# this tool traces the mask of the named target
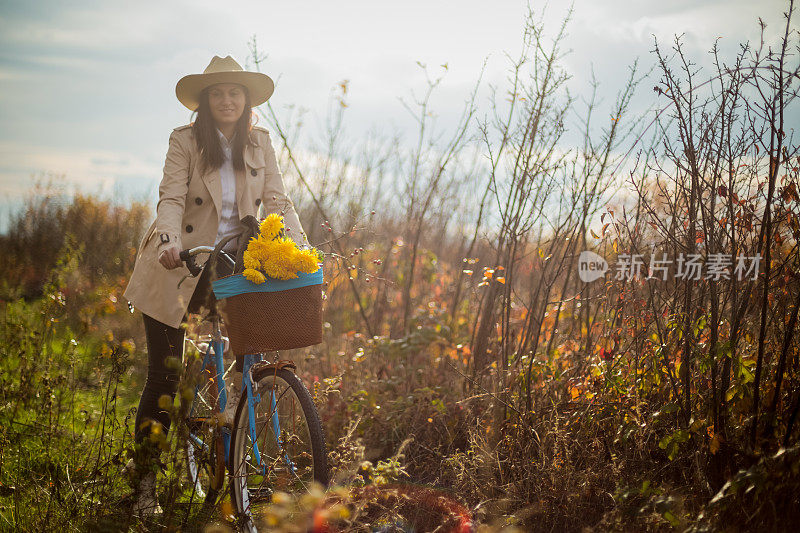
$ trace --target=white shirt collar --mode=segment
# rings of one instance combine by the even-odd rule
[[[218,135],[223,146],[224,147],[230,148],[232,146],[232,142],[236,135],[235,131],[230,141],[226,138],[224,134],[217,128]]]

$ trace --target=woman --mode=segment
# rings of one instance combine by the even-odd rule
[[[203,73],[183,77],[176,86],[177,100],[197,114],[194,123],[175,129],[171,134],[159,194],[156,219],[147,231],[140,245],[133,273],[123,296],[143,314],[148,354],[148,374],[136,417],[135,441],[142,444],[156,421],[166,433],[170,423],[168,414],[158,408],[158,399],[165,394],[174,398],[178,381],[178,372],[166,364],[167,357],[182,357],[184,336],[181,326],[187,312],[195,312],[210,293],[207,268],[199,278],[186,278],[188,271],[179,258],[180,250],[201,245],[214,245],[239,230],[240,220],[249,215],[256,216],[261,205],[269,212],[283,214],[287,235],[301,245],[307,245],[307,240],[293,205],[286,194],[269,134],[265,129],[253,126],[252,108],[265,102],[274,91],[273,81],[264,74],[246,71],[232,58],[215,56]],[[134,510],[141,515],[160,512],[155,494],[155,476],[151,466],[138,464],[140,471],[145,472],[138,487]],[[233,390],[226,407],[235,408],[240,390]],[[235,238],[226,249],[236,249]],[[235,376],[230,380],[240,386],[241,380]],[[232,408],[222,415],[232,419]]]

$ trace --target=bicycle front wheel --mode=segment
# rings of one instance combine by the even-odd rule
[[[313,481],[327,486],[328,473],[324,435],[317,411],[308,390],[292,371],[286,368],[263,368],[253,372],[255,388],[252,425],[247,395],[243,394],[238,407],[232,434],[230,463],[231,495],[236,510],[246,521],[246,530],[255,531],[261,509],[270,503],[272,494],[277,491],[300,493],[308,491]]]

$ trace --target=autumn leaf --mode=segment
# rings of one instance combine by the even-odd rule
[[[722,440],[721,436],[717,433],[715,433],[712,438],[709,445],[710,450],[712,454],[716,454],[722,444]]]
[[[229,501],[224,501],[220,503],[219,509],[221,513],[224,518],[229,520],[233,520],[235,516],[232,505]]]
[[[798,194],[795,182],[791,182],[788,186],[784,187],[782,193],[782,198],[784,203],[788,203],[791,201],[799,202]]]

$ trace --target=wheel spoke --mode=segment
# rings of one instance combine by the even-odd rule
[[[233,433],[231,471],[233,482],[232,496],[238,511],[258,519],[260,509],[270,502],[273,493],[279,491],[299,493],[308,491],[315,479],[327,481],[327,469],[325,458],[324,439],[319,421],[310,396],[305,388],[290,371],[284,369],[256,378],[260,400],[254,407],[254,419],[255,439],[252,438],[246,404],[240,409]],[[254,441],[258,445],[260,464],[254,451]],[[313,429],[309,425],[309,419],[313,420]]]
[[[196,388],[189,416],[186,420],[189,436],[186,443],[186,457],[189,483],[182,496],[190,503],[203,502],[207,504],[215,502],[224,480],[224,460],[221,449],[217,444],[221,442],[219,432],[215,423],[214,414],[219,411],[217,407],[217,388],[212,378],[212,373],[207,369],[200,373],[200,381]]]

